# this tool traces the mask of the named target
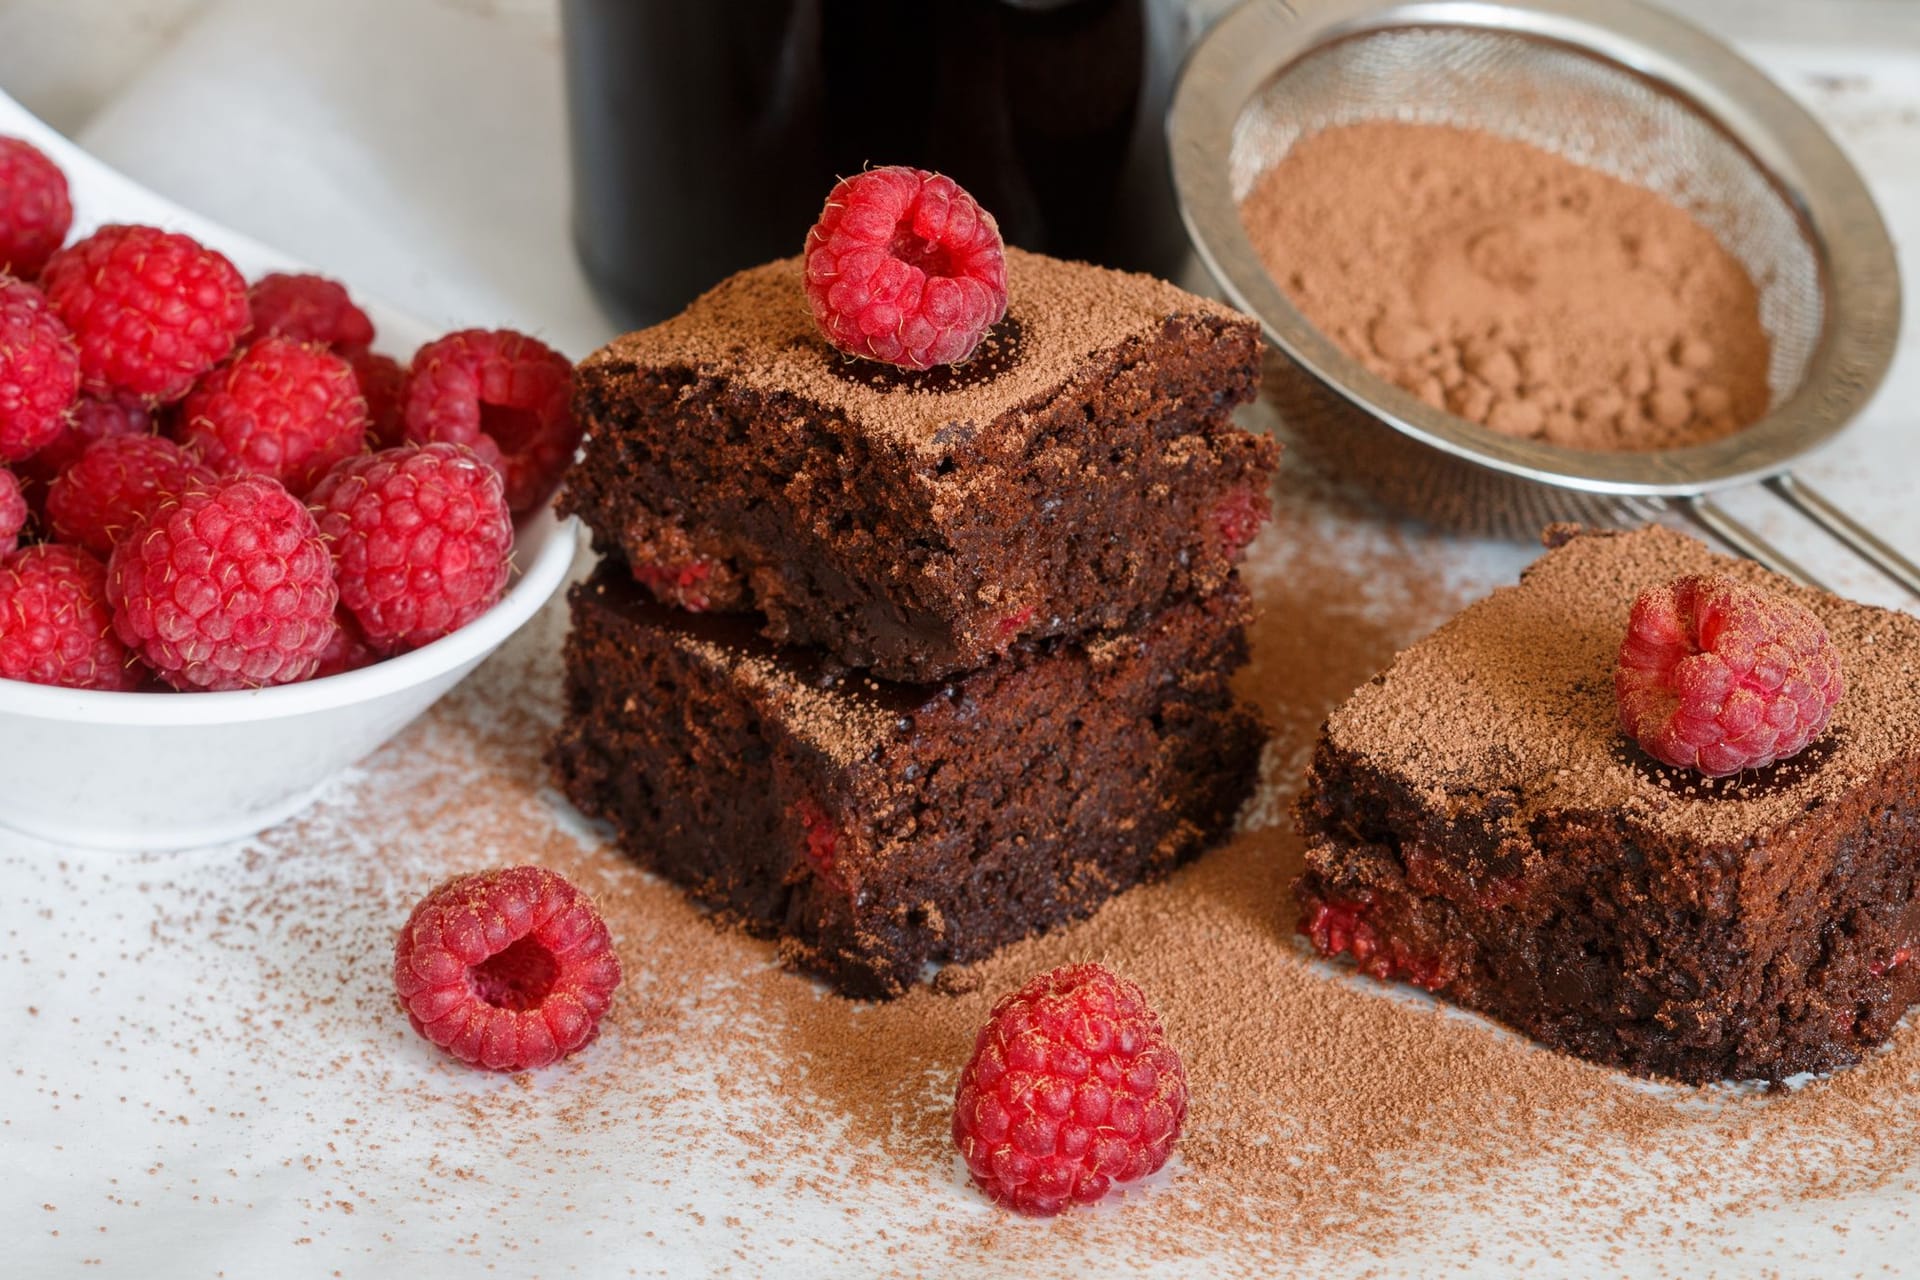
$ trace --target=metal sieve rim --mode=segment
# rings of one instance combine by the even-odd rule
[[[1743,57],[1691,24],[1633,0],[1248,0],[1217,23],[1190,55],[1176,89],[1167,125],[1179,207],[1199,256],[1234,304],[1259,319],[1269,339],[1292,360],[1354,406],[1412,439],[1513,476],[1566,488],[1618,495],[1689,496],[1770,477],[1843,428],[1873,396],[1893,359],[1902,309],[1898,267],[1888,230],[1858,171],[1813,117]],[[1824,312],[1821,332],[1798,387],[1762,419],[1730,437],[1691,448],[1603,454],[1510,437],[1433,407],[1366,368],[1310,323],[1265,269],[1245,229],[1228,180],[1234,130],[1247,104],[1289,66],[1335,41],[1396,28],[1478,29],[1538,38],[1615,65],[1683,101],[1744,148],[1802,219],[1821,272]]]

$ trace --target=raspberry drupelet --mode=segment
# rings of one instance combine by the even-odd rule
[[[162,404],[181,399],[200,376],[231,354],[250,321],[244,278],[224,256],[185,235],[137,225],[108,225],[52,256],[40,280],[52,304],[75,337],[84,389],[97,395],[120,389]]]
[[[1098,964],[1080,964],[1042,974],[996,1004],[961,1075],[954,1108],[953,1137],[975,1181],[994,1201],[1024,1213],[1049,1216],[1071,1205],[1097,1202],[1115,1185],[1134,1181],[1162,1168],[1180,1134],[1187,1112],[1188,1090],[1184,1068],[1139,987]]]
[[[1660,762],[1717,778],[1794,757],[1824,732],[1846,688],[1837,654],[1820,619],[1799,605],[1719,575],[1689,575],[1641,593],[1634,604],[1614,675],[1621,729]]]
[[[333,616],[338,600],[331,557],[309,510],[274,480],[242,475],[163,500],[116,546],[109,562],[108,595],[118,636],[175,689],[231,690],[291,683],[312,677],[336,631]]]
[[[864,172],[836,184],[805,242],[805,287],[816,324],[830,343],[845,353],[918,370],[965,360],[991,328],[1005,316],[1008,301],[1007,268],[1003,241],[994,218],[950,177],[904,166],[889,166]]]
[[[461,1061],[492,1070],[523,1071],[545,1066],[576,1051],[592,1039],[623,975],[606,926],[591,900],[556,873],[533,865],[458,876],[432,891],[415,908],[399,935],[394,954],[394,987],[411,1024],[422,1037]]]

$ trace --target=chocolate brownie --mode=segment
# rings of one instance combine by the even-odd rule
[[[689,609],[762,611],[771,639],[824,646],[844,661],[894,679],[929,681],[981,666],[1016,641],[1130,628],[1170,600],[1218,589],[1266,514],[1277,443],[1234,426],[1229,411],[1253,396],[1258,369],[1258,326],[1234,312],[1155,279],[1009,250],[1010,314],[966,364],[916,373],[843,357],[820,339],[806,306],[798,257],[734,275],[669,322],[618,339],[579,367],[577,405],[589,438],[561,500],[662,599]]]
[[[1498,591],[1410,649],[1327,721],[1297,815],[1310,845],[1296,888],[1303,929],[1323,951],[1347,951],[1375,976],[1406,978],[1583,1058],[1687,1082],[1784,1076],[1846,1065],[1883,1040],[1920,991],[1914,948],[1920,929],[1920,620],[1799,587],[1663,528],[1616,535],[1563,533],[1516,587]],[[1611,673],[1633,599],[1644,588],[1702,571],[1728,574],[1803,603],[1826,624],[1850,685],[1825,736],[1792,760],[1718,781],[1659,765],[1618,732]]]
[[[559,784],[585,814],[610,821],[624,850],[757,934],[780,938],[782,959],[858,996],[896,996],[932,961],[977,959],[1006,942],[1087,913],[1120,890],[1167,871],[1223,835],[1251,787],[1264,734],[1258,717],[1232,697],[1228,678],[1245,660],[1246,593],[1234,580],[1212,596],[1171,606],[1134,633],[1083,646],[1054,642],[943,685],[883,683],[814,649],[773,646],[745,615],[689,614],[655,604],[613,563],[574,589],[567,658],[566,717],[552,753]]]

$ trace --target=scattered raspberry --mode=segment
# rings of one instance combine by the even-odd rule
[[[273,477],[296,493],[306,493],[332,465],[360,452],[368,429],[367,408],[349,363],[324,348],[281,338],[266,338],[244,349],[232,362],[214,371],[193,388],[181,405],[180,437],[222,475],[249,473]]]
[[[206,487],[216,479],[215,473],[173,441],[150,435],[118,435],[95,442],[49,486],[46,502],[48,520],[56,536],[104,558],[110,554],[114,545],[163,498]]]
[[[62,436],[78,390],[80,364],[71,334],[39,288],[0,275],[0,463],[21,461]]]
[[[337,608],[335,614],[335,628],[321,654],[318,667],[313,675],[316,679],[360,669],[375,664],[379,656],[371,649],[354,617],[343,608]]]
[[[15,137],[0,137],[0,272],[31,280],[39,275],[49,257],[60,247],[70,227],[72,215],[67,180],[56,164],[28,142]]]
[[[317,275],[273,273],[258,279],[247,292],[252,325],[248,338],[281,337],[300,343],[318,344],[342,350],[367,347],[374,339],[374,325],[339,283]]]
[[[451,334],[421,348],[413,360],[404,411],[407,438],[417,442],[447,442],[466,445],[502,472],[509,508],[517,515],[536,509],[548,500],[572,458],[583,431],[571,412],[572,366],[563,356],[530,337],[510,331],[469,330]]]
[[[322,533],[333,549],[342,604],[357,619],[368,642],[376,651],[389,654],[417,648],[465,626],[499,600],[508,578],[514,533],[499,474],[465,447],[453,444],[411,445],[345,461],[332,469],[308,497]]]
[[[1250,545],[1269,516],[1270,508],[1264,496],[1242,487],[1229,493],[1212,510],[1211,517],[1213,528],[1229,557],[1236,555]]]
[[[176,689],[227,690],[287,683],[310,678],[335,631],[332,618],[338,599],[329,552],[308,509],[274,480],[241,475],[162,501],[114,550],[109,563],[108,590],[117,634]]]
[[[839,181],[805,242],[805,285],[815,321],[828,341],[842,352],[915,369],[964,361],[1007,310],[1007,270],[1002,240],[995,219],[949,177],[903,166],[888,166]]]
[[[961,1075],[955,1103],[953,1137],[975,1180],[996,1202],[1025,1213],[1051,1215],[1071,1204],[1097,1202],[1113,1184],[1132,1182],[1162,1167],[1183,1126],[1189,1098],[1184,1068],[1139,988],[1098,964],[1082,964],[1042,974],[996,1004]]]
[[[198,377],[230,354],[250,321],[244,279],[224,256],[183,235],[143,226],[109,225],[53,255],[41,277],[48,296],[77,341],[85,388],[98,394],[117,388],[167,403],[185,395]]]
[[[1418,954],[1395,937],[1383,938],[1366,916],[1368,908],[1364,903],[1317,901],[1310,906],[1297,927],[1322,954],[1330,957],[1349,952],[1360,971],[1381,981],[1403,980],[1429,991],[1437,991],[1451,982],[1456,972],[1444,957]]]
[[[405,442],[403,409],[406,387],[406,370],[392,357],[362,349],[341,352],[351,365],[363,396],[367,401],[370,424],[369,433],[375,448],[392,448]]]
[[[1030,605],[995,620],[994,635],[996,648],[1005,649],[1029,625],[1037,614],[1037,606]]]
[[[1878,978],[1898,969],[1911,958],[1912,948],[1908,946],[1897,947],[1886,959],[1869,962],[1867,967],[1871,976]]]
[[[493,1070],[522,1071],[545,1066],[576,1051],[591,1039],[621,980],[621,969],[604,922],[590,899],[558,875],[541,867],[520,866],[457,877],[435,889],[417,905],[397,939],[394,964],[395,989],[412,1025],[424,1038],[464,1062]]]
[[[0,560],[10,555],[17,549],[19,536],[28,521],[29,509],[18,478],[11,472],[0,467]]]
[[[103,396],[82,394],[75,404],[65,431],[31,458],[33,472],[49,482],[77,460],[91,443],[108,437],[150,434],[155,428],[154,418],[143,399],[122,393]]]
[[[1615,687],[1620,727],[1658,761],[1715,778],[1795,756],[1824,731],[1846,688],[1837,653],[1819,619],[1803,607],[1720,575],[1684,577],[1642,593],[1634,603],[1616,667]]]
[[[96,558],[77,548],[44,543],[15,552],[0,563],[0,678],[81,689],[131,691],[140,687],[144,676],[116,635],[106,600],[106,570]]]

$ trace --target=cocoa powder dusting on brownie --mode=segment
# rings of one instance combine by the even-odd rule
[[[1242,220],[1264,264],[1308,319],[1366,367],[1431,404],[1504,433],[1586,450],[1647,450],[1695,445],[1726,436],[1764,415],[1769,403],[1769,340],[1760,322],[1758,293],[1744,266],[1691,214],[1662,196],[1526,143],[1449,125],[1364,121],[1330,127],[1302,139],[1255,183],[1242,205]]]
[[[672,887],[644,875],[570,820],[548,786],[541,752],[558,717],[560,604],[307,816],[235,852],[114,863],[112,873],[32,860],[5,864],[22,901],[85,901],[111,873],[145,883],[131,905],[145,941],[98,966],[195,976],[169,1005],[100,1029],[100,1058],[131,1062],[159,1041],[179,1053],[219,1036],[258,1067],[200,1065],[158,1081],[129,1071],[118,1112],[153,1145],[153,1167],[118,1172],[95,1213],[111,1224],[119,1202],[192,1206],[196,1221],[240,1224],[250,1204],[302,1204],[304,1239],[354,1270],[366,1235],[554,1275],[586,1248],[653,1275],[693,1255],[755,1275],[795,1266],[913,1275],[978,1267],[1055,1269],[1082,1254],[1137,1268],[1181,1263],[1210,1274],[1488,1273],[1545,1261],[1577,1273],[1615,1272],[1648,1257],[1721,1265],[1746,1248],[1776,1266],[1845,1256],[1845,1236],[1733,1234],[1757,1212],[1782,1204],[1824,1222],[1849,1198],[1907,1185],[1920,1152],[1920,1037],[1903,1027],[1887,1051],[1836,1077],[1774,1094],[1651,1086],[1547,1052],[1481,1020],[1313,960],[1293,935],[1287,887],[1302,854],[1284,814],[1322,720],[1348,693],[1485,583],[1457,581],[1447,547],[1336,526],[1291,473],[1246,571],[1262,609],[1244,687],[1276,722],[1262,789],[1236,840],[1164,883],[1130,892],[1088,921],[1015,947],[883,1006],[850,1003],[776,967],[771,946],[713,926]],[[1194,1093],[1188,1128],[1168,1170],[1117,1202],[1039,1225],[998,1212],[967,1186],[947,1136],[954,1079],[993,1000],[1042,967],[1099,958],[1146,987],[1185,1058]],[[596,896],[628,973],[596,1042],[557,1068],[510,1080],[462,1069],[416,1038],[394,1006],[389,971],[393,933],[419,895],[454,872],[517,862],[544,863]],[[174,1173],[192,1142],[261,1153],[211,1184]],[[17,1062],[55,1107],[67,1105],[57,1063]],[[16,954],[56,996],[72,960]],[[1905,1229],[1884,1202],[1853,1220],[1856,1236]]]

